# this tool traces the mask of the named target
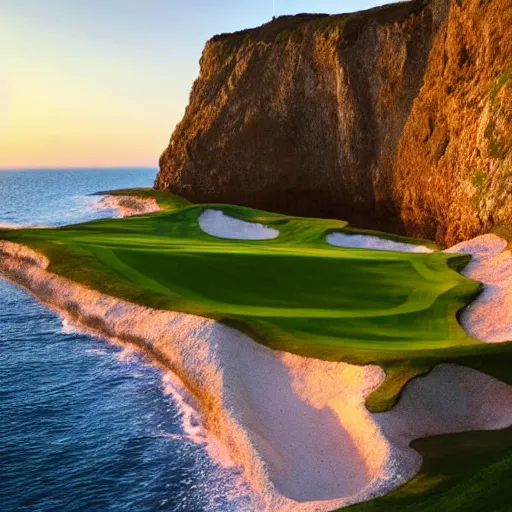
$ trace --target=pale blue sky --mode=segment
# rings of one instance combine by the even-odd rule
[[[205,41],[215,34],[258,26],[272,17],[272,0],[246,2],[227,0],[0,0],[0,167],[136,165],[155,166],[186,106],[191,85],[198,72],[198,63]],[[277,15],[304,12],[341,13],[364,9],[385,3],[380,1],[319,0],[276,0]]]

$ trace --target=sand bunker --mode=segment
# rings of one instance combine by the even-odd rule
[[[483,290],[476,300],[464,309],[460,317],[461,324],[468,334],[482,341],[492,343],[512,341],[512,252],[507,249],[507,242],[496,235],[489,234],[477,237],[469,241],[460,243],[445,252],[455,252],[472,255],[472,259],[462,272],[466,277],[482,282]]]
[[[101,209],[109,209],[116,210],[120,218],[157,212],[161,210],[155,198],[148,197],[126,196],[120,196],[106,195],[99,202],[94,205],[94,208]]]
[[[335,232],[327,235],[326,239],[328,243],[334,246],[349,248],[358,248],[380,250],[399,252],[405,252],[428,253],[433,252],[433,250],[425,246],[398,242],[373,236],[367,235],[348,234],[344,233]]]
[[[247,222],[227,215],[223,212],[219,210],[207,209],[199,216],[199,224],[202,231],[212,236],[219,238],[232,239],[255,240],[276,239],[279,235],[279,231],[275,229],[269,228],[259,223]]]
[[[12,280],[24,286],[46,303],[68,314],[71,319],[106,336],[135,345],[175,374],[190,393],[201,413],[204,426],[225,448],[231,460],[243,467],[245,477],[261,498],[250,510],[283,511],[327,511],[387,493],[413,477],[421,466],[421,456],[407,445],[411,440],[428,435],[474,430],[503,428],[512,424],[512,387],[477,371],[448,364],[440,365],[429,374],[411,381],[406,387],[398,404],[392,411],[381,414],[370,414],[364,406],[365,398],[384,380],[384,372],[377,366],[356,366],[344,363],[326,362],[275,351],[256,343],[245,335],[214,321],[191,315],[155,310],[122,301],[85,288],[47,271],[48,260],[27,247],[0,241],[0,271]]]
[[[512,386],[475,370],[453,364],[439,364],[427,375],[413,379],[406,386],[399,402],[391,411],[375,415],[375,419],[380,426],[383,434],[393,444],[394,456],[400,469],[397,472],[404,481],[408,481],[421,469],[422,457],[409,446],[410,442],[423,437],[468,431],[493,430],[506,428],[512,425]]]

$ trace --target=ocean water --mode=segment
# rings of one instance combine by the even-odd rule
[[[190,415],[168,391],[170,379],[159,369],[151,365],[136,353],[75,329],[25,291],[0,278],[0,512],[17,512],[126,511],[133,512],[174,511],[178,512],[251,511],[249,493],[243,484],[238,469],[218,467],[209,457],[204,443],[195,442],[190,434]],[[156,170],[77,170],[0,172],[0,224],[60,225],[108,216],[113,212],[95,209],[98,198],[89,196],[94,192],[118,188],[151,186]]]
[[[85,170],[60,170],[0,171],[0,225],[46,225],[51,226],[77,223],[112,216],[113,211],[93,209],[94,204],[101,198],[93,195],[97,192],[126,188],[152,187],[157,170],[149,169],[107,169],[103,170],[93,169]]]

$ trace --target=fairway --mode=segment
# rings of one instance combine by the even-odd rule
[[[45,254],[50,260],[50,271],[109,295],[154,308],[194,314],[218,320],[247,334],[255,340],[272,348],[319,359],[363,364],[378,363],[386,372],[385,382],[368,397],[366,406],[375,413],[394,407],[403,387],[411,378],[427,372],[439,362],[465,361],[467,365],[508,381],[508,372],[502,372],[496,361],[509,356],[511,344],[488,345],[469,337],[457,322],[457,313],[478,294],[481,285],[457,273],[470,259],[469,255],[442,253],[405,252],[337,247],[326,242],[327,234],[335,233],[372,235],[402,243],[418,243],[435,249],[432,243],[383,233],[353,229],[344,221],[293,217],[230,205],[194,205],[176,195],[144,189],[113,192],[114,195],[156,198],[162,212],[119,219],[110,219],[52,229],[31,229],[0,232],[0,238],[24,244]],[[219,210],[235,219],[256,223],[279,231],[277,238],[262,240],[224,239],[205,234],[200,227],[199,216],[208,209]]]
[[[105,220],[56,229],[32,230],[8,233],[8,239],[21,242],[47,253],[51,262],[50,270],[103,292],[153,307],[198,314],[226,322],[250,334],[257,340],[271,347],[327,359],[365,360],[370,353],[372,359],[385,359],[400,354],[476,344],[464,332],[454,316],[478,291],[479,285],[457,273],[454,269],[466,263],[467,256],[440,253],[408,253],[334,247],[325,242],[328,232],[345,230],[345,223],[339,221],[288,217],[234,206],[186,205],[160,213],[117,220]],[[279,237],[269,240],[232,240],[217,238],[203,233],[197,219],[206,208],[216,208],[235,218],[261,223],[279,231]]]

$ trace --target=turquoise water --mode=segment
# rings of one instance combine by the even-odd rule
[[[151,512],[156,511],[197,512],[251,510],[249,492],[244,488],[237,470],[220,468],[209,458],[204,445],[193,442],[184,427],[184,412],[171,395],[167,394],[163,371],[150,365],[139,355],[64,325],[62,319],[23,290],[0,278],[0,482],[0,511],[5,512],[30,511],[38,512],[109,511]],[[113,213],[93,208],[98,199],[88,195],[101,190],[152,185],[156,170],[93,170],[0,172],[0,223],[57,225],[102,217]]]

